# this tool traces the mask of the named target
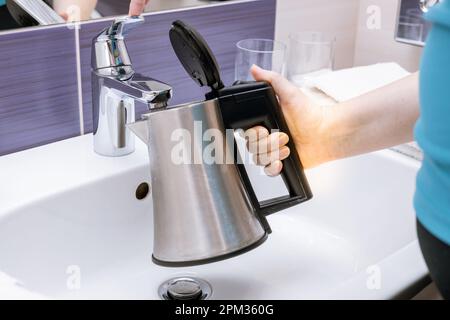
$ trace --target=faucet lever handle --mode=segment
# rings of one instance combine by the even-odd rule
[[[115,20],[114,21],[110,28],[107,30],[106,35],[110,37],[111,38],[122,38],[132,30],[136,28],[140,25],[144,23],[145,20],[143,16],[129,16],[125,17],[122,17]]]
[[[133,29],[144,23],[144,16],[133,16],[131,17],[124,17],[116,19],[111,26],[106,28],[97,36],[93,40],[91,59],[92,70],[99,70],[104,69],[112,75],[121,79],[128,79],[134,74],[130,57],[129,57],[125,43],[125,35],[127,34]],[[120,68],[120,71],[115,70],[111,71],[111,68]]]

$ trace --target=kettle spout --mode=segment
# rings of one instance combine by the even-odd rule
[[[127,124],[127,127],[140,139],[145,143],[148,145],[149,143],[149,136],[147,120],[143,120],[137,121],[133,123]]]

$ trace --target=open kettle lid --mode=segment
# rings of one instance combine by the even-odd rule
[[[222,89],[224,86],[220,76],[220,71],[216,59],[204,38],[193,28],[180,20],[173,22],[169,35],[172,46],[178,58],[185,69],[194,81],[198,83],[201,87],[208,86],[214,91]]]

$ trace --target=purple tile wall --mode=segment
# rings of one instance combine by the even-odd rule
[[[78,101],[77,92],[75,37],[74,31],[64,27],[38,29],[17,33],[0,35],[0,69],[2,73],[0,83],[0,156],[9,153],[75,136],[80,134]]]
[[[235,42],[247,38],[274,38],[276,0],[262,0],[231,4],[220,6],[213,6],[188,10],[147,15],[145,24],[128,35],[127,45],[134,67],[136,71],[168,83],[174,88],[174,95],[170,103],[172,105],[203,99],[204,90],[200,89],[185,72],[175,55],[170,44],[168,34],[173,21],[180,19],[192,25],[205,37],[216,56],[222,72],[225,84],[232,84],[234,76],[234,63],[236,52]],[[90,72],[91,42],[92,38],[111,23],[104,21],[84,24],[80,31],[80,37],[85,132],[92,132],[92,118]],[[138,113],[146,111],[146,106],[141,105],[138,109]]]
[[[80,129],[75,36],[75,31],[64,26],[40,28],[18,32],[0,34],[0,69],[2,73],[0,81],[0,156],[33,147],[79,135]],[[203,99],[204,90],[200,89],[188,76],[174,54],[169,41],[168,34],[171,24],[174,20],[181,19],[197,28],[204,36],[209,43],[217,58],[226,84],[231,84],[234,76],[235,42],[245,38],[274,38],[274,33],[276,0],[256,0],[243,2],[146,15],[146,23],[130,35],[127,43],[136,71],[164,81],[172,85],[175,90],[171,105]],[[90,72],[91,39],[112,21],[107,21],[82,23],[80,34],[80,45],[83,110],[85,133],[92,132],[91,82]],[[137,113],[146,112],[146,106],[140,105]]]

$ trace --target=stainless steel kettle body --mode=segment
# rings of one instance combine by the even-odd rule
[[[242,181],[237,166],[226,159],[234,159],[234,146],[227,135],[222,120],[218,100],[214,99],[198,103],[190,104],[154,112],[144,115],[142,120],[130,125],[130,129],[148,144],[151,167],[151,178],[153,197],[154,231],[154,244],[153,259],[157,264],[174,265],[198,264],[241,253],[262,243],[267,237],[266,231],[250,200]],[[203,154],[211,144],[210,135],[213,132],[215,152],[222,155],[215,158],[216,163],[208,163]]]
[[[312,195],[293,141],[288,143],[292,155],[283,161],[282,176],[289,194],[285,196],[263,201],[258,200],[236,147],[233,130],[250,128],[259,124],[270,130],[280,130],[290,134],[273,89],[269,84],[262,82],[235,83],[231,86],[225,86],[221,79],[217,62],[206,42],[196,30],[181,21],[175,21],[170,31],[170,39],[175,52],[188,73],[200,86],[209,86],[211,90],[206,96],[206,101],[177,106],[172,108],[162,107],[144,115],[142,120],[130,125],[130,129],[147,144],[149,149],[153,198],[154,230],[154,262],[162,265],[181,266],[201,264],[231,257],[251,249],[262,243],[271,231],[266,216],[311,199]]]

